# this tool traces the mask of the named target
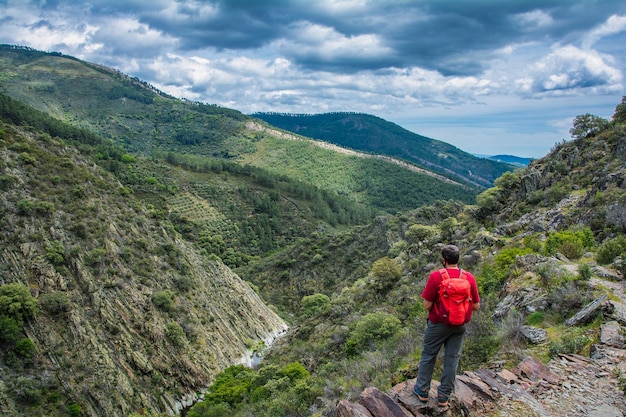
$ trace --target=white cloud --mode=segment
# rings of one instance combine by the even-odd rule
[[[517,14],[512,17],[513,22],[524,30],[528,31],[549,26],[553,23],[554,19],[547,13],[541,10],[533,10],[533,11]]]
[[[623,88],[622,83],[623,76],[620,70],[612,66],[608,57],[604,56],[593,50],[583,50],[572,45],[568,45],[557,49],[529,67],[529,74],[534,80],[533,84],[535,92],[542,94],[546,92],[559,93],[564,90],[586,90],[598,93],[603,93],[619,91]]]
[[[338,32],[333,28],[307,22],[300,22],[290,27],[290,34],[277,43],[277,48],[288,55],[303,57],[308,56],[330,62],[337,60],[342,61],[352,60],[361,61],[371,58],[380,59],[385,56],[392,54],[392,50],[384,45],[376,34],[365,34],[354,36],[346,36]]]
[[[585,38],[583,41],[583,47],[587,49],[591,48],[598,40],[604,37],[611,35],[620,33],[626,31],[626,16],[612,15],[608,19],[605,23],[592,30]]]

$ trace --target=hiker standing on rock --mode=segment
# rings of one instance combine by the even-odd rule
[[[458,268],[459,252],[458,246],[452,245],[445,245],[441,251],[443,268],[432,272],[429,277],[425,288],[421,295],[423,299],[423,305],[428,311],[427,326],[424,333],[423,347],[414,392],[422,403],[427,403],[434,366],[439,351],[443,344],[445,352],[441,383],[438,388],[437,399],[439,407],[446,407],[450,396],[453,390],[458,365],[466,332],[466,324],[471,318],[472,312],[480,309],[480,300],[476,282],[472,274]]]

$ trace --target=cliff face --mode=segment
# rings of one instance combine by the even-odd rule
[[[175,412],[211,382],[217,373],[230,365],[247,361],[252,347],[262,341],[269,343],[287,328],[285,322],[269,309],[249,286],[221,262],[206,260],[166,222],[90,159],[54,138],[4,124],[0,138],[0,173],[2,177],[0,199],[0,284],[19,283],[27,287],[38,302],[39,314],[25,323],[24,333],[34,344],[37,353],[29,361],[13,360],[5,353],[0,358],[0,415],[43,415],[72,403],[86,416],[123,416],[143,410],[151,412]],[[34,392],[34,397],[22,395],[25,386]]]

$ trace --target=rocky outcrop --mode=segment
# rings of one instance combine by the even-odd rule
[[[25,324],[24,333],[37,351],[27,363],[0,360],[0,416],[47,415],[50,410],[75,404],[83,417],[125,417],[137,411],[175,414],[212,383],[216,375],[228,366],[248,361],[249,349],[261,340],[267,344],[287,329],[286,323],[260,299],[248,284],[220,261],[207,259],[193,244],[183,239],[171,224],[153,213],[110,175],[74,149],[48,137],[38,138],[32,131],[10,128],[13,147],[0,146],[0,161],[12,163],[11,175],[18,186],[5,187],[0,194],[0,264],[2,268],[0,284],[18,283],[28,288],[39,305],[40,313]],[[19,163],[18,149],[28,149],[39,161],[37,170]],[[17,210],[17,206],[24,201],[46,208],[44,213]],[[60,175],[56,181],[49,180],[53,173]],[[45,393],[50,402],[39,400]]]
[[[594,319],[599,313],[611,314],[614,306],[608,302],[608,296],[604,294],[594,300],[573,316],[565,321],[565,326],[573,326],[587,323]]]
[[[428,404],[421,404],[413,392],[414,379],[398,384],[385,393],[373,388],[364,389],[357,402],[340,401],[336,409],[338,417],[393,417],[488,416],[545,417],[605,416],[626,416],[626,398],[620,389],[614,364],[625,361],[626,351],[602,345],[596,345],[596,359],[587,358],[577,355],[559,355],[546,365],[531,357],[524,358],[514,369],[483,369],[473,372],[467,372],[457,377],[454,391],[448,408],[438,407],[436,400],[438,381],[432,381]]]

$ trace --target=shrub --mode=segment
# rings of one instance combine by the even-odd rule
[[[0,190],[6,191],[7,190],[13,185],[17,182],[17,178],[11,175],[0,175]]]
[[[531,326],[537,326],[543,323],[544,319],[544,313],[540,311],[535,311],[527,316],[526,319],[526,323]]]
[[[101,263],[105,260],[106,256],[106,249],[104,248],[94,248],[88,252],[87,257],[88,261],[92,266],[97,265]]]
[[[65,261],[65,251],[63,245],[59,242],[53,242],[46,247],[46,257],[52,264],[57,265],[62,265]]]
[[[318,293],[312,295],[306,296],[302,298],[302,303],[303,315],[309,317],[318,315],[327,311],[330,307],[330,299],[327,295]]]
[[[490,361],[500,348],[502,340],[499,336],[492,318],[489,314],[478,314],[473,315],[468,327],[468,334],[463,347],[463,353],[460,363],[462,369],[475,369]]]
[[[437,230],[436,227],[419,224],[412,224],[406,233],[407,240],[408,238],[411,243],[418,243],[429,240],[437,234]]]
[[[17,204],[18,214],[23,215],[29,215],[33,213],[34,209],[34,202],[33,202],[29,200],[19,200]]]
[[[173,345],[179,347],[183,345],[186,338],[185,333],[182,327],[178,323],[174,322],[171,322],[166,325],[165,333],[167,337]]]
[[[28,338],[24,338],[15,344],[15,352],[19,355],[27,359],[32,359],[36,352],[36,348],[34,343]]]
[[[11,283],[0,286],[0,315],[12,318],[19,324],[23,322],[24,319],[33,318],[38,312],[37,303],[36,299],[32,297],[28,288],[18,283]]]
[[[242,402],[245,396],[248,394],[254,374],[253,370],[242,365],[235,365],[225,369],[222,373],[218,374],[214,383],[210,388],[207,394],[205,394],[205,402],[207,405],[224,403],[234,406]]]
[[[155,306],[157,308],[162,311],[168,312],[172,310],[174,304],[175,298],[174,293],[169,290],[166,290],[157,292],[152,295],[152,302]]]
[[[42,395],[41,387],[37,380],[33,378],[19,377],[17,381],[15,386],[14,391],[15,396],[21,403],[29,405],[35,405],[39,403],[41,399]]]
[[[42,295],[41,302],[43,309],[54,315],[58,315],[69,311],[70,307],[70,298],[66,293],[58,291],[53,292]]]
[[[553,255],[558,252],[571,259],[577,259],[582,256],[584,249],[592,247],[594,243],[593,234],[589,228],[585,228],[577,231],[562,231],[550,234],[545,243],[544,250],[546,254]]]
[[[566,354],[579,353],[593,341],[590,338],[581,333],[580,329],[576,329],[571,332],[567,332],[562,335],[560,340],[549,343],[549,351],[551,358],[559,354]]]
[[[0,342],[11,344],[15,343],[18,339],[22,331],[22,325],[15,320],[14,318],[0,315]]]
[[[395,283],[402,277],[402,269],[398,262],[387,257],[384,257],[374,262],[372,266],[372,276],[375,278],[374,285],[375,290],[381,292],[385,292],[392,288]]]
[[[580,263],[578,266],[578,274],[579,278],[583,281],[588,281],[592,276],[592,270],[589,264],[585,263]]]
[[[68,412],[70,416],[71,417],[80,417],[81,415],[81,409],[80,405],[76,403],[71,403],[73,404],[68,405]],[[144,417],[146,417],[145,414]]]
[[[605,265],[612,262],[619,256],[626,253],[626,236],[622,235],[611,239],[605,239],[602,243],[598,248],[597,253],[597,259],[598,263]]]
[[[293,362],[284,366],[279,370],[279,374],[288,377],[291,382],[294,382],[298,380],[307,379],[311,376],[310,375],[306,368],[301,364],[297,362]]]
[[[387,339],[397,334],[401,327],[401,323],[398,318],[391,314],[380,312],[366,314],[356,325],[355,329],[351,332],[346,345],[346,352],[350,355],[354,355],[365,349],[370,343]]]
[[[42,215],[46,215],[50,214],[54,211],[55,207],[53,203],[49,202],[41,201],[35,205],[35,211],[40,214]]]

